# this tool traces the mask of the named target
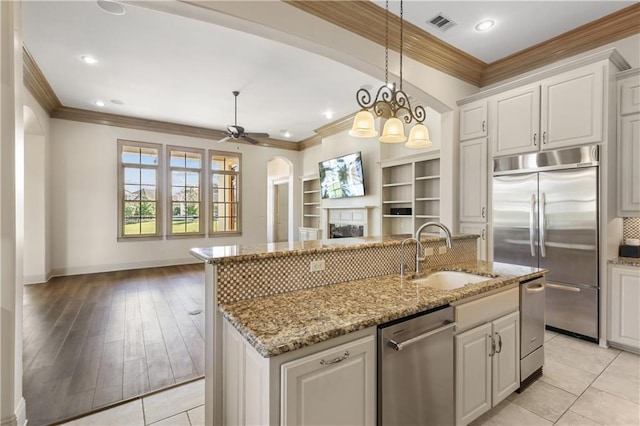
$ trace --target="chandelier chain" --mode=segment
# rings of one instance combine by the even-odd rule
[[[388,35],[389,29],[388,31],[389,24],[388,26],[389,16],[388,18],[389,12],[389,0],[386,0],[386,4],[385,25],[385,85],[389,84],[388,83],[388,43],[389,45],[388,37],[389,39]]]
[[[400,51],[399,49],[400,56],[399,60],[400,72],[400,91],[404,90],[403,89],[403,3],[404,2],[400,1]]]

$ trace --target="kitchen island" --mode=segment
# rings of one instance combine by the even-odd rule
[[[486,281],[447,291],[420,286],[401,280],[399,275],[401,238],[379,237],[295,243],[291,245],[272,245],[248,247],[217,247],[192,250],[192,254],[206,262],[206,408],[206,424],[223,424],[223,394],[239,389],[223,382],[223,372],[224,336],[240,337],[256,351],[242,355],[254,357],[255,365],[268,362],[258,359],[280,359],[284,362],[358,337],[371,336],[377,325],[459,301],[472,299],[517,286],[521,280],[542,276],[546,271],[534,268],[475,261],[475,236],[454,236],[454,247],[449,252],[427,258],[423,272],[442,269],[463,271],[486,276]],[[271,401],[252,401],[262,406],[263,414],[270,424],[280,423],[280,409],[272,402],[280,398],[280,386],[277,369],[265,374],[272,379],[261,395],[265,400],[273,397]],[[444,240],[440,237],[424,238],[425,247],[432,246],[438,254]],[[327,263],[325,271],[309,272],[309,261],[322,260]],[[408,260],[416,253],[410,249],[405,254]]]

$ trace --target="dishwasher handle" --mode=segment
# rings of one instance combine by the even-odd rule
[[[393,340],[389,340],[389,346],[395,350],[399,351],[417,342],[439,333],[455,327],[457,323],[451,322],[444,326],[419,335],[405,341],[397,342]]]

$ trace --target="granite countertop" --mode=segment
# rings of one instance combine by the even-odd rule
[[[275,243],[269,243],[249,245],[241,245],[219,246],[199,248],[191,248],[190,253],[197,258],[207,263],[218,264],[258,259],[270,258],[307,253],[320,253],[347,250],[352,250],[367,247],[400,245],[402,241],[411,235],[404,236],[384,236],[349,238]],[[469,234],[452,235],[453,240],[475,239],[479,235]],[[444,237],[436,236],[432,237],[421,237],[421,242],[444,241]]]
[[[629,266],[633,266],[640,267],[640,258],[622,257],[616,257],[618,258],[613,258],[608,260],[608,263],[613,264]]]
[[[477,261],[444,266],[426,271],[447,270],[461,271],[488,276],[487,281],[452,290],[439,290],[424,286],[417,286],[407,281],[401,282],[399,275],[390,275],[348,282],[226,304],[219,307],[223,315],[248,341],[263,357],[270,357],[291,351],[339,336],[451,303],[455,301],[514,284],[519,281],[544,275],[547,271],[543,269],[499,263]]]

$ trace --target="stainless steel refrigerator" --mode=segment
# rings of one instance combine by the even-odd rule
[[[598,301],[599,297],[598,250],[598,146],[588,146],[494,159],[493,198],[493,231],[494,261],[538,267],[548,269],[546,292],[545,318],[547,326],[597,339],[598,335]]]

